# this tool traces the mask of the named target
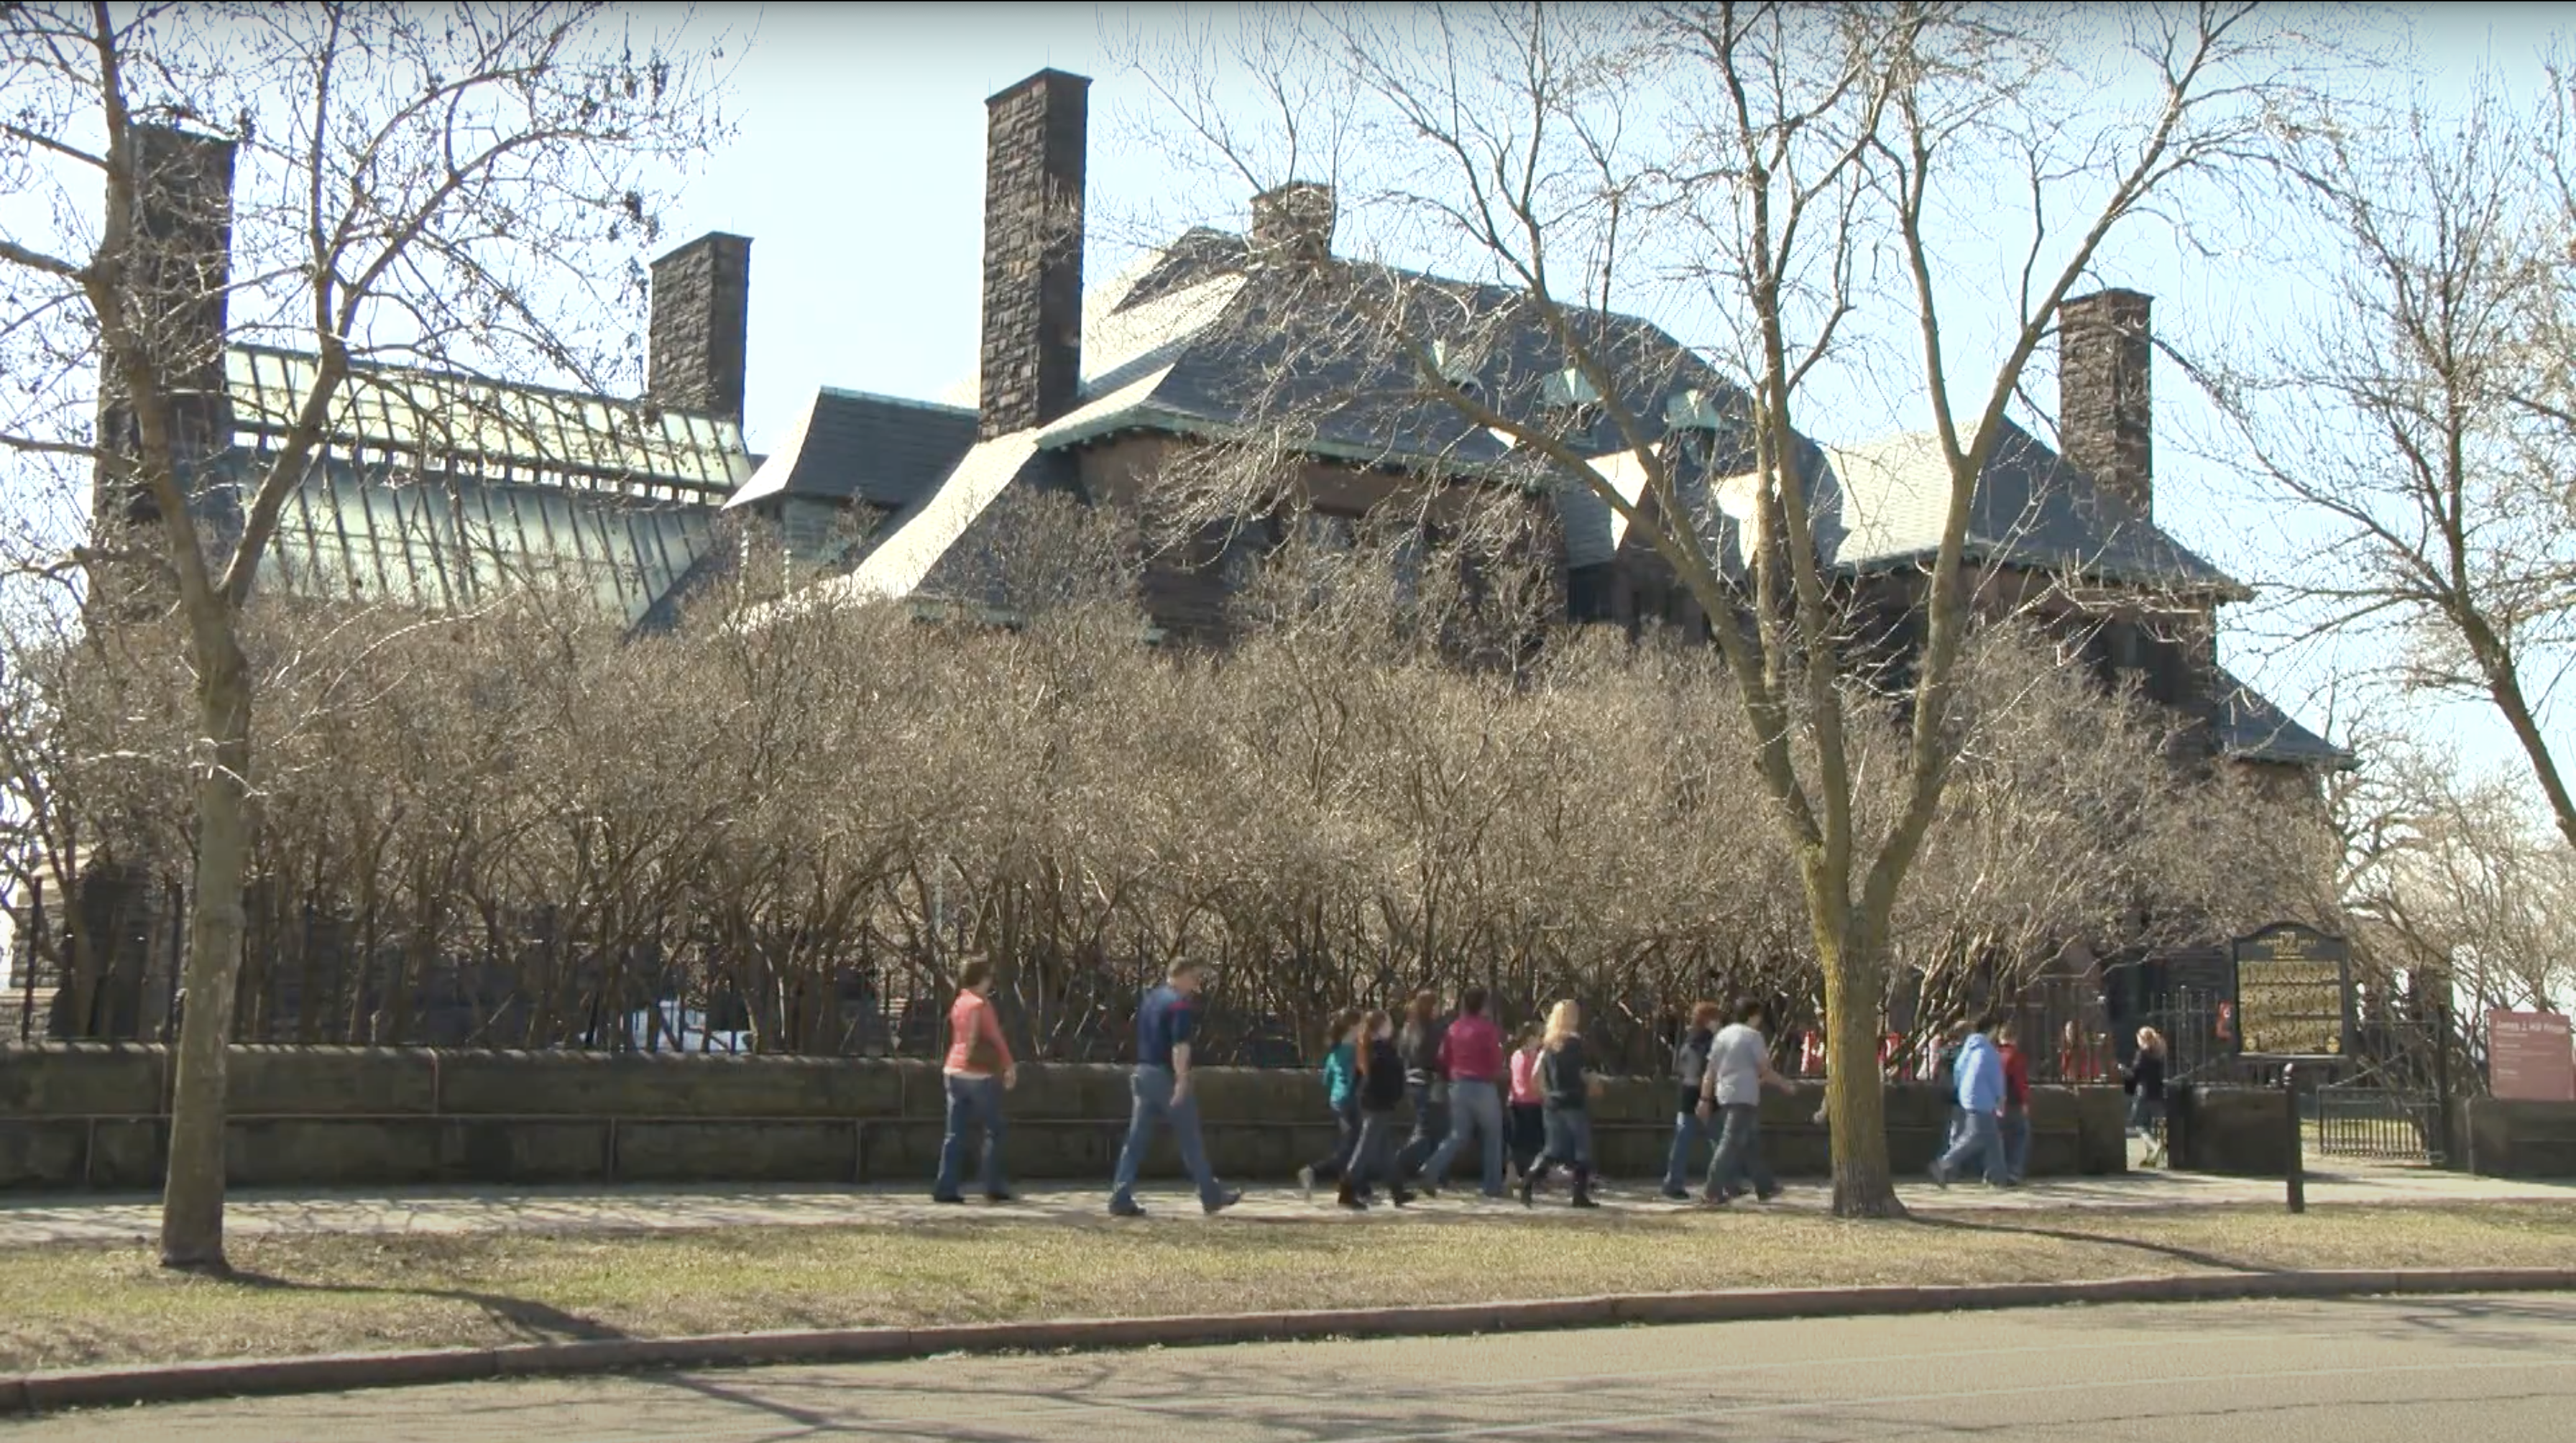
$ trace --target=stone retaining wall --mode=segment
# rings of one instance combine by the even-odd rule
[[[906,1061],[242,1046],[232,1056],[229,1176],[235,1186],[757,1181],[868,1183],[923,1181],[935,1168],[944,1102],[936,1066]],[[168,1062],[160,1047],[69,1044],[0,1049],[0,1189],[156,1188],[167,1138]],[[1008,1171],[1028,1180],[1105,1178],[1113,1165],[1127,1113],[1126,1072],[1118,1067],[1028,1065],[1009,1103]],[[1209,1155],[1228,1178],[1278,1181],[1331,1146],[1334,1132],[1313,1073],[1204,1068],[1197,1078]],[[2121,1097],[2115,1090],[2037,1088],[2034,1099],[2033,1175],[2103,1174],[2125,1170]],[[1673,1120],[1666,1083],[1618,1078],[1596,1106],[1596,1144],[1605,1175],[1633,1178],[1660,1174]],[[1829,1154],[1814,1087],[1766,1102],[1769,1156],[1784,1175],[1823,1175]],[[1946,1128],[1947,1100],[1930,1087],[1892,1086],[1887,1098],[1890,1146],[1899,1175],[1923,1170]],[[1167,1139],[1149,1164],[1154,1176],[1178,1173]]]
[[[2514,1100],[2474,1097],[2461,1099],[2455,1107],[2452,1133],[2455,1147],[2466,1144],[2466,1167],[2477,1175],[2538,1180],[2576,1179],[2576,1103]]]

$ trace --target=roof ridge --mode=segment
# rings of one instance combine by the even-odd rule
[[[349,362],[352,376],[369,373],[475,383],[526,394],[549,396],[641,410],[650,407],[666,413],[690,416],[722,424],[732,419],[710,411],[655,402],[649,397],[623,397],[544,383],[504,379],[474,371],[405,364],[352,356]],[[319,362],[316,353],[263,343],[228,341],[225,351],[274,356],[307,363]]]
[[[977,409],[934,400],[898,396],[887,393],[823,384],[816,387],[818,398],[828,396],[836,399],[865,401],[950,415],[973,416],[979,414]]]

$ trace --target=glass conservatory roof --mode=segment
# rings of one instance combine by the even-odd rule
[[[371,366],[356,369],[335,403],[328,450],[351,461],[393,464],[427,473],[520,485],[611,492],[647,499],[692,502],[720,501],[751,473],[740,425],[732,420],[646,406],[637,402],[484,379],[458,373]],[[254,452],[270,449],[289,431],[315,380],[315,357],[263,347],[235,346],[227,349],[226,364],[236,444]]]

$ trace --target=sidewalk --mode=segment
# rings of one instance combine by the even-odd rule
[[[1016,1203],[938,1207],[919,1189],[762,1185],[539,1189],[427,1188],[384,1191],[234,1192],[226,1225],[234,1236],[304,1233],[405,1234],[622,1232],[763,1226],[890,1225],[975,1219],[1070,1222],[1102,1219],[1106,1186],[1033,1185]],[[2281,1207],[2282,1182],[2154,1171],[2102,1178],[2045,1180],[2004,1192],[1967,1182],[1942,1191],[1921,1180],[1899,1182],[1902,1201],[1916,1212],[2189,1209],[2219,1205]],[[2576,1201],[2576,1185],[2510,1181],[2417,1169],[2345,1167],[2307,1174],[2310,1205],[2440,1206],[2483,1202]],[[157,1234],[158,1200],[131,1194],[70,1197],[54,1194],[0,1198],[0,1247],[129,1241]],[[1292,1188],[1260,1187],[1225,1218],[1351,1226],[1425,1224],[1492,1210],[1518,1215],[1520,1208],[1452,1192],[1399,1213],[1382,1208],[1361,1216],[1341,1213],[1324,1197],[1309,1203]],[[1605,1213],[1668,1214],[1692,1210],[1661,1198],[1647,1178],[1610,1183],[1601,1194]],[[1167,1186],[1144,1197],[1157,1218],[1204,1222],[1187,1193]],[[1823,1184],[1799,1180],[1771,1208],[1821,1214],[1830,1201]]]

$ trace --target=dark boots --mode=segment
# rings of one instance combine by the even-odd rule
[[[1573,1169],[1571,1194],[1569,1206],[1580,1209],[1593,1209],[1599,1206],[1590,1194],[1591,1170],[1587,1165],[1577,1164]]]
[[[1518,1201],[1525,1207],[1532,1206],[1535,1189],[1545,1178],[1551,1167],[1550,1160],[1543,1156],[1523,1171],[1517,1190]]]
[[[1369,1205],[1359,1194],[1351,1176],[1346,1172],[1340,1180],[1336,1199],[1338,1206],[1348,1210],[1357,1211],[1366,1211]]]

